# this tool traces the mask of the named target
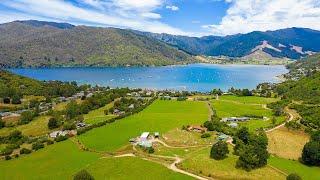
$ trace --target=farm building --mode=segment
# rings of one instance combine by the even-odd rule
[[[189,132],[190,131],[201,132],[206,132],[207,130],[207,128],[195,125],[191,126],[187,128]]]
[[[155,132],[154,135],[155,138],[159,138],[160,136],[159,132]]]
[[[228,118],[222,118],[222,120],[220,121],[225,122],[244,122],[250,120],[250,118],[248,117],[230,117]]]
[[[141,142],[142,141],[146,141],[148,138],[150,134],[149,132],[143,132],[140,137]]]
[[[220,133],[218,137],[217,138],[218,140],[223,141],[227,140],[229,137],[229,136],[223,133]]]

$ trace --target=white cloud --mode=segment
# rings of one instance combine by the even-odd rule
[[[226,15],[222,18],[221,22],[217,24],[207,25],[203,25],[202,27],[210,30],[211,33],[218,35],[227,35],[239,33],[245,33],[257,30],[261,31],[272,30],[291,27],[306,27],[320,30],[320,0],[224,0],[231,4],[228,10]]]
[[[2,0],[0,5],[16,10],[14,11],[0,9],[0,22],[9,22],[13,20],[25,20],[29,19],[50,20],[62,22],[69,22],[75,24],[85,24],[101,26],[109,26],[123,28],[127,28],[158,33],[167,32],[165,33],[186,35],[186,32],[168,25],[157,20],[162,16],[152,11],[162,6],[164,2],[163,0],[94,0],[77,0],[78,5],[62,0]],[[90,4],[90,7],[86,6]]]
[[[179,9],[179,7],[175,6],[171,6],[167,5],[166,8],[167,9],[171,9],[173,11],[178,11]]]

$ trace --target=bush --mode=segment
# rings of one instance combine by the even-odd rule
[[[5,156],[5,160],[11,160],[12,159],[11,156],[7,155]]]
[[[36,142],[32,144],[32,149],[36,151],[40,149],[44,148],[44,144],[39,142]]]
[[[315,141],[311,141],[307,143],[306,143],[303,149],[302,154],[302,160],[304,164],[309,165],[320,166],[320,142]]]
[[[154,153],[155,151],[153,147],[149,147],[148,149],[147,147],[147,152],[150,154]]]
[[[15,94],[12,98],[12,104],[21,104],[21,101],[20,96],[16,95]]]
[[[286,179],[287,180],[302,180],[302,179],[299,175],[295,173],[292,173],[288,175]]]
[[[228,147],[227,143],[223,141],[220,141],[216,143],[212,146],[210,154],[210,157],[216,160],[220,160],[226,158],[228,153],[229,153]]]
[[[31,120],[32,122],[32,120],[34,117],[34,115],[32,111],[24,111],[26,112],[22,112],[21,115],[20,122],[18,123],[23,124],[28,124]]]
[[[76,180],[94,180],[94,177],[85,170],[83,170],[79,171],[79,172],[75,174],[73,179]]]
[[[4,126],[5,128],[5,122],[1,120],[1,116],[0,118],[0,128],[1,130]]]
[[[54,129],[59,127],[59,122],[57,118],[53,117],[49,119],[48,124],[48,128],[50,129]]]
[[[206,138],[211,137],[211,134],[207,133],[205,133],[201,135],[201,138]]]
[[[54,141],[48,139],[47,142],[46,140],[47,145],[51,145],[54,144]]]
[[[59,136],[55,138],[55,140],[56,142],[60,142],[68,139],[68,136],[63,136],[59,135]]]
[[[69,123],[65,123],[63,126],[63,130],[72,130],[76,129],[76,124],[74,123],[67,122]]]
[[[31,150],[26,148],[22,148],[20,151],[20,154],[30,154],[32,151]]]

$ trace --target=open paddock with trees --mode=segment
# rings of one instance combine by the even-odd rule
[[[208,109],[205,102],[181,101],[165,101],[157,100],[141,112],[117,121],[99,128],[94,129],[78,137],[83,144],[87,147],[99,151],[114,151],[127,144],[130,138],[138,137],[142,132],[158,132],[163,133],[167,132],[172,129],[176,128],[180,128],[184,125],[189,124],[202,124],[208,117]]]

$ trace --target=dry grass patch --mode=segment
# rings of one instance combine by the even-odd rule
[[[267,134],[269,140],[268,151],[272,154],[274,154],[280,157],[288,159],[295,159],[297,160],[301,155],[302,150],[304,145],[309,141],[309,136],[305,133],[301,131],[297,131],[289,130],[285,127],[281,127],[281,128],[275,130]]]

